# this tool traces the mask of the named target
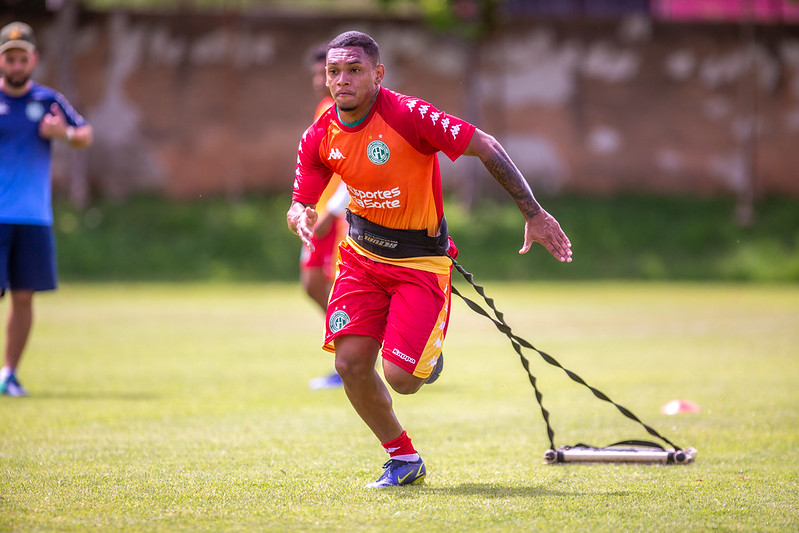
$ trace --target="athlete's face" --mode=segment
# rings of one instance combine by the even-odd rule
[[[383,64],[375,65],[372,61],[360,47],[346,47],[329,49],[327,56],[327,84],[339,110],[345,113],[349,119],[358,119],[362,117],[368,112],[378,88],[383,79],[385,70]]]
[[[36,65],[37,59],[37,54],[21,49],[10,49],[0,54],[0,69],[3,73],[4,86],[11,89],[21,89],[25,87],[29,80]]]

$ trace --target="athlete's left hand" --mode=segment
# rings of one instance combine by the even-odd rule
[[[287,213],[287,222],[290,230],[299,236],[304,245],[311,251],[316,250],[311,240],[314,233],[314,227],[318,218],[318,214],[313,207],[307,206],[299,202],[294,202]]]
[[[520,254],[527,253],[534,242],[538,242],[544,246],[555,258],[562,262],[572,262],[572,256],[571,245],[570,241],[561,228],[557,220],[544,210],[542,209],[539,213],[525,221],[525,241],[523,246],[519,251]]]

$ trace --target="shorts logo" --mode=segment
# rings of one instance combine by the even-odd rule
[[[39,122],[42,118],[45,112],[44,107],[40,102],[36,101],[31,101],[27,103],[25,110],[26,117],[33,122]]]
[[[382,140],[374,140],[367,145],[367,156],[371,162],[377,165],[384,165],[389,159],[390,155],[390,151],[387,145]]]
[[[337,310],[330,317],[328,325],[331,332],[335,333],[339,331],[343,328],[350,322],[350,318],[346,312],[342,310]]]
[[[396,348],[392,349],[392,354],[403,360],[412,364],[416,364],[416,360],[413,358],[402,352]]]

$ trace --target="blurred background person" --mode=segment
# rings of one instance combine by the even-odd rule
[[[53,89],[34,82],[31,77],[39,58],[34,34],[30,26],[21,22],[13,22],[0,29],[0,190],[0,296],[9,290],[11,303],[7,322],[4,365],[0,371],[0,393],[9,396],[27,396],[16,375],[33,324],[33,296],[36,291],[55,290],[57,278],[51,195],[51,142],[59,139],[73,148],[87,148],[93,141],[93,129],[61,94]]]
[[[300,260],[300,281],[306,292],[325,314],[335,271],[339,243],[346,237],[347,225],[344,214],[350,199],[346,188],[338,174],[334,174],[329,184],[322,194],[318,203],[319,221],[314,230],[313,240],[315,247],[315,251],[309,251],[306,247],[302,248]],[[314,120],[318,119],[324,112],[334,104],[326,83],[326,43],[314,49],[311,59],[312,82],[315,93],[320,100],[315,111]],[[343,382],[334,369],[329,374],[311,379],[309,385],[312,390],[341,387]]]

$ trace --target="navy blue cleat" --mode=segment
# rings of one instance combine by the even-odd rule
[[[426,474],[426,469],[423,461],[420,457],[419,461],[409,462],[395,459],[391,459],[383,465],[384,472],[379,479],[366,485],[366,488],[383,488],[387,487],[409,485],[423,482]]]
[[[431,384],[438,380],[443,370],[444,362],[443,355],[443,351],[438,357],[434,368],[432,372],[425,382],[427,384]]]

